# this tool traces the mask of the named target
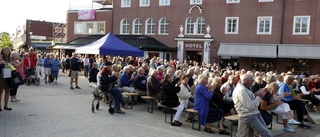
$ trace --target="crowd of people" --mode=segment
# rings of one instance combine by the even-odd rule
[[[192,108],[198,111],[200,124],[204,126],[204,131],[210,133],[216,133],[210,127],[216,122],[219,129],[218,134],[229,135],[231,134],[225,130],[224,116],[238,114],[239,118],[237,135],[240,137],[255,136],[272,136],[266,125],[270,124],[268,117],[271,112],[281,116],[283,123],[283,131],[293,133],[294,129],[290,128],[289,124],[297,125],[300,127],[311,128],[311,126],[304,121],[312,122],[309,115],[303,99],[309,100],[313,105],[308,109],[316,111],[320,109],[320,76],[316,75],[294,75],[291,71],[279,73],[271,71],[239,70],[235,70],[231,67],[221,68],[216,64],[208,64],[191,61],[180,62],[175,60],[165,60],[154,57],[149,60],[149,57],[139,58],[129,57],[125,58],[117,56],[79,55],[73,52],[71,57],[62,55],[61,60],[54,54],[47,53],[43,59],[41,54],[37,55],[32,48],[26,53],[20,54],[16,51],[11,52],[10,48],[3,48],[1,51],[0,61],[1,69],[5,68],[8,63],[12,64],[16,67],[18,72],[24,77],[28,74],[36,72],[41,79],[44,79],[45,83],[57,83],[59,70],[69,75],[70,79],[70,90],[79,89],[78,81],[79,73],[83,71],[83,76],[87,78],[90,86],[95,87],[95,92],[101,91],[108,92],[112,95],[115,102],[115,113],[124,114],[122,108],[126,108],[125,104],[123,100],[122,92],[139,93],[137,97],[137,103],[145,103],[141,96],[148,95],[155,98],[154,103],[160,111],[165,106],[174,109],[176,112],[171,125],[176,126],[183,125],[180,121],[183,110],[187,108]],[[5,90],[4,103],[4,110],[12,110],[8,105],[9,95],[11,95],[11,102],[19,101],[16,97],[18,87],[10,86],[6,78],[0,77],[0,97]],[[190,122],[194,121],[192,114],[188,113],[184,121]],[[292,110],[296,110],[297,114],[297,120],[293,118]]]
[[[124,114],[125,112],[121,110],[121,103],[124,108],[123,98],[120,92],[135,92],[141,95],[148,95],[156,98],[154,101],[160,111],[166,106],[176,110],[172,123],[173,126],[181,126],[180,118],[183,110],[187,108],[191,108],[198,110],[200,123],[205,127],[204,132],[215,133],[211,128],[212,124],[216,122],[219,129],[218,134],[230,135],[229,131],[225,131],[224,116],[238,114],[240,119],[238,123],[238,136],[242,137],[251,136],[272,136],[267,127],[270,123],[271,112],[281,116],[283,123],[283,131],[291,133],[296,131],[288,126],[290,125],[298,125],[299,127],[312,128],[307,122],[312,122],[307,110],[304,99],[310,100],[314,107],[308,108],[314,111],[319,110],[320,77],[316,75],[307,76],[302,73],[301,75],[294,75],[291,71],[279,73],[272,71],[234,70],[230,66],[221,69],[218,65],[193,62],[184,61],[183,63],[173,60],[164,60],[154,57],[150,59],[146,57],[143,59],[130,57],[126,58],[105,56],[105,58],[95,58],[96,56],[91,56],[96,59],[100,62],[94,62],[94,68],[88,70],[89,83],[101,82],[101,91],[110,91],[116,101],[116,113]],[[194,120],[191,114],[187,114],[185,121],[190,122]],[[297,120],[294,119],[292,110],[296,110],[297,114]],[[138,95],[138,103],[143,101]]]

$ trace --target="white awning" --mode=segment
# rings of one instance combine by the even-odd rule
[[[320,45],[305,45],[287,44],[282,44],[278,45],[278,57],[281,58],[293,58],[310,59],[320,59]]]
[[[241,57],[250,57],[269,58],[276,58],[277,56],[276,52],[277,48],[277,45],[273,44],[255,44],[249,43],[251,44],[233,43],[221,43],[218,51],[218,55],[222,57],[228,57],[232,56]]]

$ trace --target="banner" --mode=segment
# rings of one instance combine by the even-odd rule
[[[91,10],[79,10],[78,13],[78,20],[94,20],[95,18],[95,10],[93,9],[89,9]]]

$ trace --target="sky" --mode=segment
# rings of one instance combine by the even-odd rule
[[[92,0],[1,0],[0,5],[0,32],[6,32],[10,33],[10,35],[14,34],[17,27],[25,24],[27,19],[36,20],[43,20],[51,22],[66,22],[66,13],[69,8],[77,8],[81,7],[86,8],[90,8],[92,4]]]

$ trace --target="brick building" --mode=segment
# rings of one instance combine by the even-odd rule
[[[318,0],[301,0],[297,1],[293,0],[186,0],[182,1],[172,0],[118,0],[113,3],[114,12],[113,27],[113,33],[123,35],[147,35],[155,38],[168,46],[177,48],[177,52],[172,52],[172,59],[177,59],[181,61],[188,60],[194,60],[209,63],[219,63],[224,67],[228,62],[235,68],[239,68],[263,70],[274,70],[283,71],[292,70],[296,73],[303,71],[307,73],[318,73],[320,66],[320,39],[316,38],[320,35],[319,11],[318,9],[319,5]]]
[[[32,47],[37,50],[46,51],[52,51],[52,48],[49,47],[56,44],[54,43],[64,43],[65,41],[65,32],[66,26],[65,28],[65,23],[53,22],[42,21],[36,20],[32,20],[28,19],[23,25],[19,26],[16,30],[16,34],[14,34],[13,43],[14,43],[13,48],[16,49],[27,49],[30,47]]]

